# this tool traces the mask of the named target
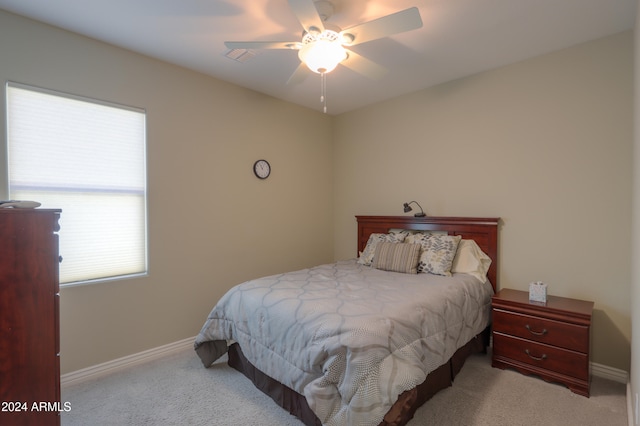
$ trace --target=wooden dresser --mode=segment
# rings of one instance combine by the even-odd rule
[[[0,425],[60,425],[59,303],[59,279],[58,222],[60,210],[34,209],[6,209],[0,209],[0,405]]]
[[[493,330],[493,345],[492,366],[500,368],[513,368],[525,374],[535,374],[548,381],[562,383],[574,392],[588,397],[590,389],[589,364],[590,354],[590,331],[593,302],[584,301],[547,295],[547,303],[529,302],[529,292],[507,289],[503,289],[492,298]]]

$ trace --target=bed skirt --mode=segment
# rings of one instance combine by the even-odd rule
[[[451,386],[454,379],[461,369],[469,355],[480,352],[485,353],[489,344],[490,330],[488,326],[484,331],[473,338],[464,346],[457,350],[450,360],[442,365],[427,376],[424,382],[413,389],[403,392],[385,416],[379,426],[402,426],[412,419],[417,409],[442,389]],[[243,354],[239,345],[235,343],[229,347],[228,356],[228,364],[242,373],[253,382],[256,387],[269,396],[280,406],[299,419],[307,426],[321,426],[321,422],[310,408],[304,396],[287,387],[263,373],[250,363]]]

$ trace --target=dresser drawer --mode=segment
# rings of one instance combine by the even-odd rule
[[[582,380],[589,380],[588,355],[585,353],[581,353],[534,342],[529,340],[494,332],[493,337],[493,353],[494,357],[507,358],[542,369],[559,373]]]
[[[497,332],[520,337],[526,339],[584,353],[589,353],[589,327],[531,316],[529,315],[506,311],[499,309],[493,309],[493,330]]]

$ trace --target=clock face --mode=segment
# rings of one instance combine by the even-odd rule
[[[270,164],[265,160],[259,160],[254,163],[253,169],[256,176],[261,179],[265,179],[270,176],[271,169]]]

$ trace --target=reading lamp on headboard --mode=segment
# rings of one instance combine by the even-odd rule
[[[420,204],[415,201],[412,201],[408,203],[404,203],[404,211],[405,213],[409,212],[413,210],[410,206],[410,204],[415,204],[420,208],[421,212],[417,213],[414,214],[415,217],[425,217],[426,215]]]

